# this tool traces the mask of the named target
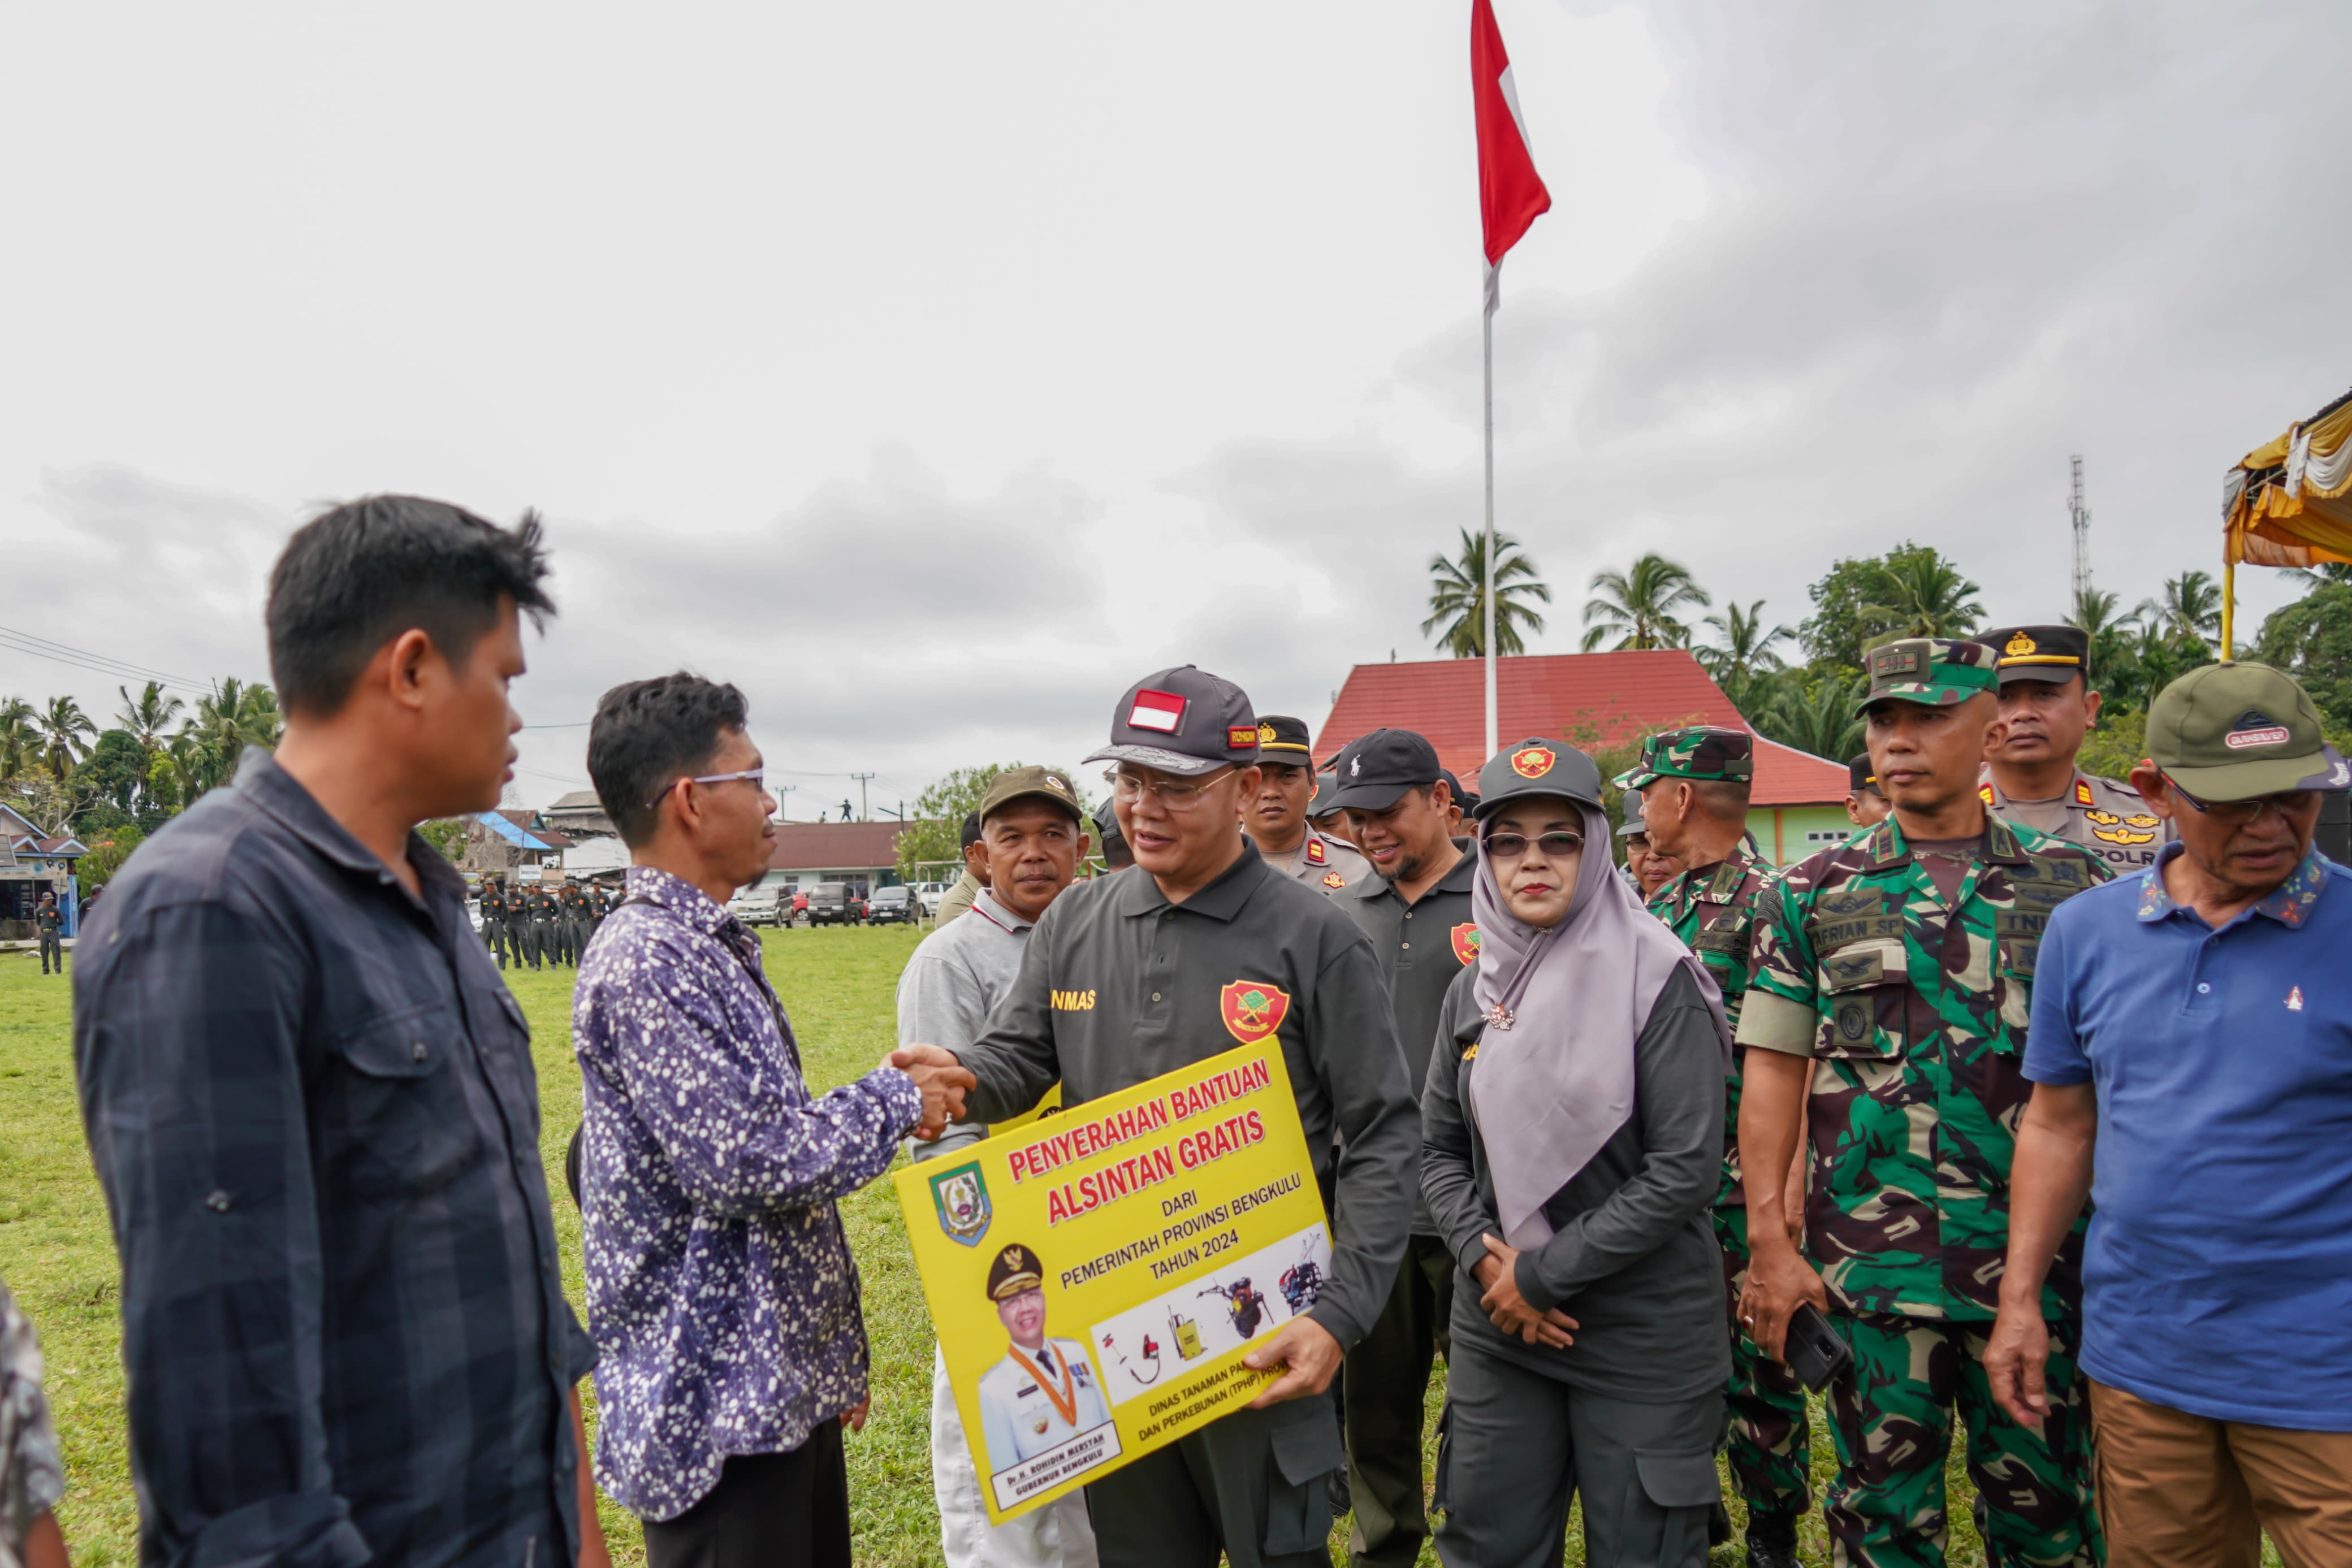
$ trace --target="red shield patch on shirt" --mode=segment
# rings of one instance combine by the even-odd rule
[[[1225,985],[1220,991],[1220,1015],[1230,1033],[1244,1045],[1254,1045],[1274,1034],[1287,1013],[1290,999],[1285,991],[1265,983],[1239,980]]]
[[[1459,962],[1465,966],[1474,965],[1478,958],[1480,948],[1480,933],[1475,923],[1465,923],[1453,927],[1450,935],[1453,950]]]

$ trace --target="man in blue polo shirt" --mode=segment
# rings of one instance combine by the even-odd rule
[[[2316,709],[2292,677],[2263,665],[2222,664],[2191,672],[2161,693],[2147,717],[2148,756],[2131,781],[2179,835],[2146,872],[2084,893],[2056,910],[2038,945],[2025,927],[2001,936],[2003,968],[2037,972],[2023,1072],[2036,1086],[2017,1140],[2006,1272],[1985,1369],[1997,1398],[2019,1420],[2034,1427],[2052,1410],[2042,1384],[2047,1334],[2037,1303],[2042,1276],[2086,1196],[2096,1199],[2085,1252],[2081,1367],[2090,1380],[2098,1493],[2111,1568],[2132,1564],[2256,1564],[2263,1531],[2293,1567],[2352,1563],[2352,873],[2311,848],[2323,792],[2352,788],[2352,767],[2323,742]]]

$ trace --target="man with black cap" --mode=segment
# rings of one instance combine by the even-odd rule
[[[1329,803],[1337,787],[1337,776],[1328,770],[1317,774],[1315,790],[1305,810],[1307,820],[1313,828],[1327,839],[1348,842],[1345,814]]]
[[[945,925],[971,910],[977,894],[986,887],[986,864],[984,850],[981,849],[982,816],[977,810],[969,814],[960,827],[959,849],[965,866],[959,879],[940,899],[935,915],[935,925]]]
[[[1412,1085],[1417,1091],[1425,1079],[1448,988],[1478,952],[1478,931],[1470,904],[1476,862],[1451,835],[1460,815],[1435,750],[1423,737],[1409,730],[1382,727],[1349,744],[1337,758],[1334,804],[1345,812],[1375,873],[1350,883],[1337,899],[1370,940],[1381,968]],[[1422,1461],[1425,1394],[1435,1352],[1447,1339],[1456,1264],[1417,1190],[1405,1254],[1380,1317],[1347,1358],[1344,1410],[1354,1524],[1349,1542],[1352,1563],[1411,1565],[1428,1532]]]
[[[1801,1301],[1830,1315],[1853,1359],[1827,1389],[1838,1471],[1822,1513],[1841,1562],[1936,1568],[1944,1561],[1945,1466],[1957,1424],[1978,1483],[1989,1556],[2049,1568],[2099,1560],[2073,1322],[2080,1310],[2080,1228],[2064,1237],[2063,1266],[2032,1301],[2056,1342],[2048,1374],[2054,1416],[2043,1434],[2026,1430],[1995,1406],[1979,1367],[2000,1296],[2015,1131],[2032,1090],[2020,1070],[2042,933],[2053,909],[2109,876],[2102,860],[2075,845],[1990,814],[1973,787],[1996,713],[1996,651],[1982,643],[1907,638],[1871,651],[1862,710],[1871,757],[1894,809],[1885,822],[1789,868],[1759,899],[1737,1040],[1743,1049],[1739,1141],[1751,1253],[1739,1321],[1761,1352],[1783,1359],[1788,1320]],[[1786,1173],[1809,1124],[1811,1159],[1802,1253],[1786,1229]]]
[[[1268,864],[1284,874],[1332,893],[1360,879],[1370,869],[1364,857],[1344,840],[1325,835],[1311,826],[1306,812],[1318,789],[1305,723],[1287,716],[1262,716],[1257,724],[1260,785],[1244,804],[1243,827]]]
[[[1107,873],[1117,873],[1135,864],[1134,857],[1118,826],[1114,803],[1107,800],[1094,812],[1092,819],[1096,831],[1097,841]]]
[[[1892,808],[1879,783],[1874,768],[1868,753],[1864,752],[1849,760],[1849,792],[1843,804],[1850,821],[1859,830],[1874,827],[1886,817]]]
[[[1478,796],[1463,786],[1458,777],[1453,770],[1441,768],[1440,777],[1447,784],[1451,796],[1450,809],[1454,836],[1462,836],[1465,831],[1464,824],[1471,818],[1478,803]]]
[[[2075,627],[2038,625],[2005,628],[1987,633],[1983,640],[1998,651],[1999,722],[1989,745],[1980,797],[1994,814],[2074,842],[2103,859],[2117,876],[2152,865],[2173,831],[2130,784],[2079,771],[2075,758],[2100,710],[2102,695],[2087,686],[2088,634]]]
[[[1330,1279],[1309,1312],[1289,1320],[1244,1360],[1254,1370],[1284,1369],[1254,1402],[1088,1487],[1101,1562],[1110,1568],[1210,1568],[1222,1550],[1234,1568],[1302,1568],[1328,1563],[1328,1478],[1344,1460],[1328,1388],[1345,1354],[1379,1317],[1404,1249],[1421,1134],[1416,1106],[1370,944],[1331,900],[1275,872],[1234,830],[1243,802],[1255,793],[1259,730],[1247,696],[1231,684],[1188,666],[1154,673],[1127,693],[1113,714],[1111,744],[1091,757],[1116,762],[1113,800],[1137,868],[1068,890],[1036,924],[1013,987],[978,1040],[953,1054],[978,1080],[967,1113],[993,1122],[1027,1111],[1058,1079],[1072,1107],[1244,1045],[1278,1040],[1295,1091],[1306,1144],[1319,1173],[1336,1161],[1338,1205]],[[1252,989],[1273,998],[1273,1007],[1245,1013],[1236,1003]],[[893,1054],[910,1062],[937,1049],[923,1045]]]
[[[1622,823],[1616,834],[1623,842],[1625,854],[1623,871],[1645,902],[1684,869],[1678,862],[1656,850],[1650,838],[1644,819],[1644,799],[1639,790],[1627,789],[1621,800]]]
[[[1753,738],[1744,730],[1693,726],[1650,736],[1636,767],[1617,780],[1631,798],[1641,797],[1651,849],[1689,866],[1658,890],[1647,906],[1696,955],[1720,988],[1727,1019],[1736,1029],[1748,984],[1748,961],[1756,901],[1777,873],[1745,831],[1755,760]],[[1811,1505],[1807,1408],[1803,1386],[1785,1364],[1765,1356],[1739,1332],[1735,1314],[1748,1260],[1748,1225],[1737,1146],[1739,1082],[1738,1058],[1727,1089],[1726,1146],[1712,1224],[1724,1257],[1733,1375],[1727,1389],[1728,1469],[1748,1510],[1747,1552],[1749,1568],[1794,1568],[1798,1521]],[[1801,1176],[1792,1188],[1792,1201],[1801,1202]]]

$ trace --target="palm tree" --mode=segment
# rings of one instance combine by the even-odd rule
[[[1820,758],[1841,762],[1864,749],[1864,726],[1855,710],[1869,688],[1866,677],[1843,678],[1830,674],[1809,684],[1791,677],[1755,718],[1756,728],[1769,738]]]
[[[1897,551],[1880,574],[1886,601],[1864,606],[1864,614],[1882,630],[1872,643],[1913,637],[1955,638],[1967,636],[1980,625],[1985,612],[1975,596],[1980,591],[1936,550]]]
[[[2085,632],[2089,643],[2088,667],[2095,678],[2103,679],[2128,661],[2134,620],[2116,614],[2120,596],[2114,592],[2087,588],[2077,591],[2074,609],[2065,623]]]
[[[39,737],[35,708],[20,697],[11,696],[0,702],[0,780],[22,776],[39,752]]]
[[[2167,638],[2184,645],[2192,643],[2208,646],[2219,632],[2221,621],[2221,590],[2206,571],[2193,569],[2165,582],[2161,598],[2143,601],[2140,611]]]
[[[173,737],[168,750],[181,799],[190,801],[206,789],[228,783],[247,747],[268,749],[276,746],[283,724],[272,689],[264,685],[247,685],[233,677],[225,677],[211,694],[198,699],[193,715]]]
[[[1457,658],[1480,657],[1485,653],[1484,631],[1486,562],[1485,535],[1463,529],[1459,560],[1450,560],[1441,554],[1431,557],[1431,613],[1420,628],[1425,636],[1444,622],[1438,644]],[[1551,602],[1549,588],[1537,576],[1537,566],[1508,535],[1496,536],[1496,640],[1499,654],[1518,654],[1526,651],[1519,626],[1538,633],[1544,630],[1546,621],[1528,601]]]
[[[119,726],[131,735],[141,751],[142,777],[152,766],[165,739],[165,733],[186,706],[181,697],[165,695],[161,684],[151,680],[134,700],[123,686],[117,688],[124,702],[117,716]]]
[[[1642,650],[1688,646],[1689,628],[1674,614],[1680,608],[1710,606],[1712,597],[1696,584],[1688,570],[1653,552],[1638,559],[1628,572],[1602,571],[1595,574],[1590,585],[1595,595],[1583,609],[1586,630],[1581,645],[1589,653],[1614,635],[1616,650]]]
[[[1695,655],[1717,681],[1740,683],[1756,674],[1770,673],[1783,667],[1783,660],[1771,649],[1774,643],[1794,635],[1784,624],[1765,628],[1763,618],[1764,601],[1759,599],[1744,612],[1737,602],[1727,603],[1726,615],[1705,617],[1704,624],[1716,630],[1722,639],[1722,646],[1694,649]]]
[[[51,697],[47,708],[36,717],[41,748],[41,759],[55,778],[62,782],[89,748],[86,737],[95,737],[98,729],[71,696]]]

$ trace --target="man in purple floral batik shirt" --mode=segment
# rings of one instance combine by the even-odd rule
[[[868,1347],[859,1311],[858,1279],[835,1202],[884,1173],[901,1137],[960,1115],[971,1074],[955,1068],[883,1066],[821,1096],[810,1093],[789,1023],[761,969],[758,939],[725,908],[731,893],[766,873],[773,834],[761,756],[746,731],[747,705],[738,689],[682,674],[617,686],[601,700],[589,738],[588,767],[604,808],[633,852],[625,900],[599,927],[582,964],[573,1017],[586,1107],[582,1194],[590,1330],[599,1347],[595,1469],[604,1489],[644,1520],[648,1568],[730,1568],[751,1563],[849,1568],[851,1551],[842,1425],[862,1428],[867,1404]]]

